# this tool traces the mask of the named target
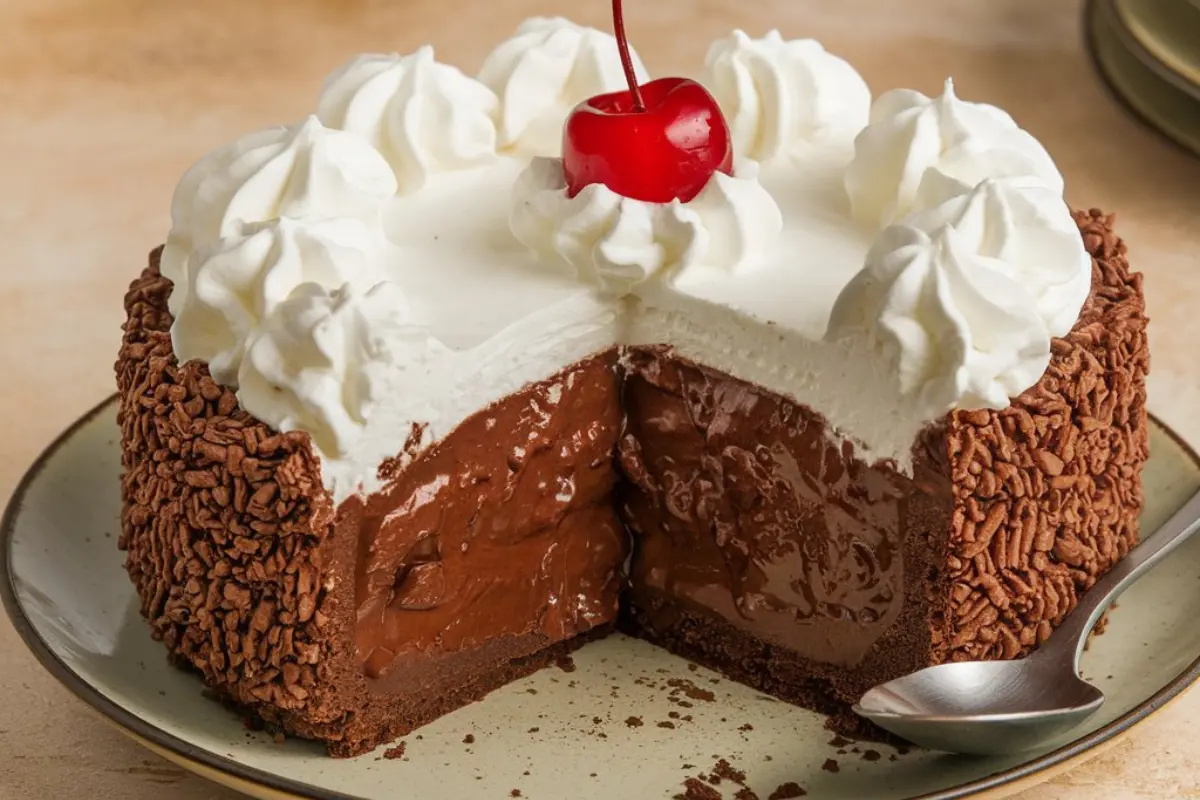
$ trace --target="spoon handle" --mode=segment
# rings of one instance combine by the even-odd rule
[[[1193,496],[1161,527],[1143,540],[1088,590],[1078,604],[1042,647],[1033,654],[1040,661],[1068,661],[1078,673],[1078,663],[1088,634],[1110,604],[1130,585],[1169,554],[1200,527],[1200,491]]]

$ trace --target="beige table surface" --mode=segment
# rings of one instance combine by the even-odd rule
[[[321,76],[354,51],[407,50],[433,40],[441,58],[474,70],[489,46],[526,16],[570,9],[578,21],[607,26],[605,0],[0,0],[0,342],[0,411],[4,439],[0,492],[6,497],[27,465],[56,433],[113,389],[111,366],[118,346],[122,291],[168,227],[168,203],[176,178],[199,154],[258,126],[294,120],[311,109]],[[659,73],[699,64],[709,40],[735,26],[759,33],[777,25],[792,36],[812,35],[856,65],[876,92],[904,84],[935,94],[945,76],[953,73],[961,96],[999,103],[1046,144],[1067,177],[1068,195],[1074,204],[1116,210],[1135,265],[1144,271],[1152,325],[1151,408],[1193,444],[1200,444],[1200,373],[1195,344],[1200,338],[1200,161],[1186,157],[1129,119],[1103,92],[1082,50],[1079,2],[1062,0],[627,0],[629,23],[648,65]],[[235,796],[150,755],[98,719],[40,669],[3,620],[0,639],[0,798],[226,799]],[[1196,691],[1154,717],[1105,754],[1019,797],[1058,800],[1200,797],[1200,694]]]

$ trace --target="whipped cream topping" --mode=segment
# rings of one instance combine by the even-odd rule
[[[1000,406],[1041,377],[1052,337],[1072,328],[1090,285],[1090,263],[1061,196],[1062,180],[1042,148],[998,108],[904,91],[883,95],[866,114],[870,94],[853,70],[812,42],[735,34],[710,48],[709,73],[734,130],[739,158],[734,177],[718,174],[691,203],[650,204],[619,197],[600,185],[568,198],[560,160],[560,155],[562,123],[578,101],[626,86],[613,37],[560,20],[537,19],[491,53],[477,81],[433,60],[432,51],[354,59],[331,77],[322,95],[319,119],[252,135],[207,157],[185,176],[176,193],[164,273],[177,283],[171,299],[178,354],[206,360],[250,412],[280,429],[309,431],[322,457],[322,477],[336,501],[382,488],[377,468],[420,429],[422,447],[447,436],[462,420],[526,386],[612,345],[666,344],[685,357],[817,408],[864,460],[890,459],[905,470],[918,431],[950,407]]]
[[[847,286],[832,310],[830,338],[864,337],[876,343],[886,359],[895,363],[901,393],[915,396],[930,419],[953,408],[1001,408],[1040,379],[1050,360],[1051,337],[1065,335],[1075,322],[1090,290],[1091,262],[1066,205],[1055,191],[1026,179],[988,179],[972,188],[931,172],[919,193],[930,208],[886,229],[869,252],[864,269]]]
[[[757,181],[754,162],[742,166],[738,177],[717,172],[701,192],[689,202],[651,203],[620,196],[603,184],[592,184],[569,198],[561,159],[536,157],[515,183],[510,224],[514,236],[540,256],[572,266],[579,278],[619,297],[652,277],[696,277],[714,269],[736,273],[753,267],[756,258],[773,243],[783,226],[779,206]]]
[[[173,349],[180,360],[206,360],[215,381],[237,387],[237,376],[248,337],[300,284],[311,282],[335,288],[347,283],[369,288],[385,278],[377,257],[381,240],[376,229],[354,218],[335,218],[307,222],[285,217],[263,222],[239,224],[240,231],[196,250],[187,263],[186,284],[175,286],[179,301],[172,333]]]
[[[909,89],[893,90],[879,97],[871,108],[870,123],[855,139],[855,157],[847,169],[845,183],[855,218],[864,223],[881,227],[898,220],[915,209],[918,189],[927,171],[933,170],[973,186],[984,178],[1027,177],[1035,179],[1062,195],[1063,179],[1044,147],[1002,110],[994,106],[960,100],[954,94],[952,81],[947,80],[942,95],[934,99]]]
[[[557,155],[561,153],[563,121],[574,107],[592,96],[625,89],[627,85],[614,37],[608,33],[582,26],[565,19],[536,17],[523,22],[513,37],[499,45],[486,59],[478,75],[479,80],[499,96],[501,105],[499,119],[500,147],[541,155]],[[636,53],[631,53],[639,82],[645,82],[649,76]]]
[[[365,291],[350,283],[331,290],[317,283],[301,283],[262,321],[249,338],[238,376],[238,399],[247,411],[282,431],[302,430],[309,433],[323,457],[335,457],[346,454],[360,437],[369,414],[381,397],[380,389],[394,367],[415,373],[422,362],[435,357],[443,348],[420,327],[405,324],[405,299],[396,284],[384,281]]]
[[[795,154],[814,141],[852,137],[867,124],[871,103],[870,91],[861,76],[845,61],[827,52],[819,43],[811,39],[785,40],[777,29],[760,38],[752,38],[739,29],[711,45],[706,60],[710,88],[728,119],[736,152],[761,162]]]
[[[178,314],[187,298],[187,263],[193,251],[226,236],[238,234],[240,224],[266,221],[281,217],[354,217],[376,223],[387,199],[396,192],[396,179],[382,155],[359,136],[327,128],[313,115],[298,125],[263,130],[244,137],[205,156],[184,174],[172,198],[172,225],[161,259],[161,270],[175,285],[170,300],[171,313]]]
[[[498,99],[488,87],[453,67],[435,61],[433,48],[426,45],[410,55],[365,54],[355,57],[328,77],[318,102],[317,115],[326,126],[362,135],[383,155],[395,172],[401,193],[419,190],[430,173],[479,166],[496,160]]]

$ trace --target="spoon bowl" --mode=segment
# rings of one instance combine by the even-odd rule
[[[958,662],[935,666],[884,684],[867,692],[853,710],[889,731],[931,749],[975,755],[988,755],[1023,751],[1076,726],[1096,712],[1104,702],[1103,692],[1072,674],[1064,678],[1057,671],[1045,676],[1046,664],[1036,658],[1012,662]]]
[[[1200,493],[1196,494],[1160,528],[1138,545],[1094,584],[1046,642],[1027,658],[1007,661],[955,662],[932,666],[873,688],[853,707],[855,712],[883,728],[918,745],[940,751],[979,755],[999,755],[1030,749],[1078,725],[1097,711],[1105,700],[1102,692],[1079,677],[1079,660],[1088,635],[1105,610],[1119,594],[1200,528]]]

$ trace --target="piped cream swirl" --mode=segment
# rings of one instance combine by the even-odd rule
[[[177,186],[172,202],[172,225],[161,259],[161,273],[176,284],[169,301],[172,312],[178,314],[187,299],[188,276],[185,269],[194,251],[221,238],[239,233],[241,224],[267,221],[286,216],[296,218],[353,217],[377,225],[386,201],[396,193],[396,178],[384,158],[360,136],[327,128],[313,115],[298,125],[272,128],[248,135],[205,156],[186,173]]]
[[[285,217],[265,222],[242,224],[239,232],[202,247],[193,254],[187,265],[187,283],[178,294],[182,298],[172,330],[173,349],[181,361],[197,359],[207,362],[215,381],[236,387],[237,375],[248,336],[288,297],[296,286],[310,282],[333,288],[349,283],[367,289],[385,278],[378,261],[379,233],[358,219],[337,218],[307,222]]]
[[[369,415],[381,398],[381,388],[397,368],[414,369],[420,362],[442,355],[445,349],[422,328],[407,324],[404,298],[396,284],[385,281],[365,290],[349,283],[333,290],[316,283],[300,283],[250,335],[238,376],[238,399],[246,410],[281,431],[301,430],[309,433],[322,454],[335,458],[347,452],[361,435]]]
[[[884,230],[868,254],[865,267],[843,290],[832,310],[829,338],[866,336],[896,368],[901,393],[917,396],[929,420],[952,408],[1003,408],[1042,377],[1050,359],[1051,337],[1064,335],[1073,327],[1090,289],[1091,262],[1067,207],[1056,192],[1031,180],[987,179],[972,189],[932,172],[918,194],[930,208]]]
[[[1035,179],[1061,195],[1064,181],[1044,147],[1002,110],[994,106],[960,100],[955,96],[952,82],[947,79],[942,96],[932,99],[914,90],[900,89],[887,92],[876,100],[871,109],[869,125],[856,137],[854,157],[844,178],[854,217],[865,224],[885,226],[916,210],[917,192],[927,171],[932,170],[973,186],[986,178],[1023,177]]]
[[[494,93],[486,86],[455,68],[436,61],[432,47],[424,46],[411,55],[366,54],[355,57],[328,77],[318,103],[318,116],[325,125],[361,135],[386,158],[396,174],[400,192],[417,191],[431,173],[480,166],[495,160],[497,142],[496,119],[500,103]]]
[[[708,270],[735,272],[753,268],[756,258],[772,244],[782,228],[781,213],[774,200],[758,182],[754,162],[739,166],[739,177],[717,173],[691,202],[653,203],[622,197],[600,183],[586,186],[574,197],[568,196],[561,159],[536,158],[517,180],[509,224],[516,238],[544,258],[573,267],[580,278],[612,294],[623,295],[656,275],[669,280],[699,279]]]
[[[492,89],[500,99],[499,130],[501,147],[546,156],[558,156],[561,152],[563,123],[571,110],[589,97],[622,89],[627,85],[614,36],[596,29],[582,26],[565,19],[537,17],[522,22],[514,36],[497,46],[486,59],[478,75],[480,81]],[[647,81],[647,72],[634,52],[633,58],[639,81]]]
[[[762,162],[794,154],[813,143],[843,138],[848,141],[867,124],[871,101],[870,91],[860,75],[845,61],[827,52],[819,43],[811,39],[785,40],[777,29],[756,40],[738,29],[727,38],[715,41],[709,49],[706,61],[711,89],[727,117],[737,153]]]

